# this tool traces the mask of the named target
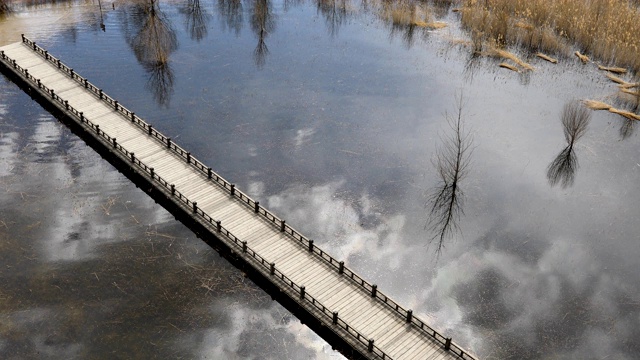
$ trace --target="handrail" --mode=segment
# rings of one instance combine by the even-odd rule
[[[184,159],[208,178],[271,223],[319,258],[352,281],[394,311],[408,322],[439,343],[447,350],[452,352],[462,359],[476,359],[456,344],[413,314],[412,310],[405,309],[389,297],[377,289],[377,285],[369,283],[346,266],[325,252],[306,237],[251,198],[193,156],[187,151],[173,142],[134,113],[123,106],[58,59],[49,54],[46,50],[22,35],[22,43],[47,60],[110,106],[176,154]],[[134,154],[119,146],[116,140],[101,132],[98,125],[94,125],[80,112],[74,108],[35,78],[13,60],[12,67],[22,73],[26,79],[37,85],[39,89],[50,95],[52,99],[58,102],[68,111],[109,142],[119,151],[137,165],[185,204],[217,230],[243,249],[250,249],[221,225],[220,221],[216,221],[197,207],[196,203],[189,200],[144,164],[135,158]],[[370,340],[365,343],[363,336],[343,321],[335,313],[331,315],[334,324],[345,323],[344,329],[373,352],[379,351],[383,359],[390,358]],[[10,59],[1,51],[0,58],[6,62]],[[321,304],[306,293],[304,298],[313,299],[312,304]],[[264,266],[265,260],[260,257],[259,263]],[[289,279],[282,273],[282,280]],[[252,251],[256,260],[257,253]],[[294,284],[291,280],[292,289]]]

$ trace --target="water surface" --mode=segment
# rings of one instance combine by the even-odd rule
[[[632,359],[640,349],[639,283],[636,274],[640,252],[636,185],[639,177],[638,138],[633,127],[614,114],[594,112],[587,132],[574,146],[579,166],[570,185],[550,185],[547,167],[566,146],[560,115],[565,104],[576,99],[604,99],[617,91],[595,67],[564,58],[557,66],[532,57],[536,69],[526,77],[500,68],[491,59],[470,59],[469,50],[451,40],[464,37],[454,13],[443,7],[432,13],[450,26],[435,31],[390,24],[380,15],[379,3],[351,1],[186,1],[159,2],[67,2],[21,7],[0,22],[0,43],[7,44],[26,34],[243,189],[393,297],[482,358],[601,358]],[[326,344],[188,231],[4,77],[0,81],[0,193],[0,353],[17,358],[46,354],[50,358],[121,356],[211,358],[339,358]],[[466,195],[458,231],[447,237],[439,257],[428,226],[428,192],[440,183],[433,159],[450,129],[444,115],[456,113],[455,94],[462,94],[464,126],[474,140],[469,172],[460,185]]]

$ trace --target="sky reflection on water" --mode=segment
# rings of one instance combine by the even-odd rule
[[[605,98],[616,88],[600,72],[567,59],[556,66],[531,58],[536,70],[525,80],[482,57],[468,68],[468,50],[451,44],[461,34],[449,9],[435,8],[432,18],[447,21],[450,28],[428,31],[388,22],[375,11],[376,4],[350,1],[280,2],[262,0],[202,2],[187,0],[134,5],[120,4],[104,14],[105,33],[96,24],[96,8],[92,3],[76,2],[73,9],[82,19],[33,28],[11,17],[0,27],[2,44],[17,41],[19,28],[160,129],[350,266],[482,358],[633,358],[640,350],[639,284],[636,274],[640,252],[637,221],[638,135],[621,129],[627,123],[610,113],[593,112],[589,130],[575,145],[581,162],[572,187],[550,187],[546,170],[565,140],[559,121],[564,104],[572,99]],[[240,358],[335,358],[327,345],[228,265],[14,86],[4,78],[0,81],[0,172],[2,188],[0,298],[0,353],[28,356],[40,351],[53,357],[103,357],[108,348],[123,353]],[[465,124],[473,134],[475,147],[465,189],[466,199],[459,233],[448,240],[438,259],[428,245],[426,191],[439,181],[432,161],[446,123],[444,112],[455,112],[454,94],[462,89],[466,95]],[[51,6],[29,14],[37,19],[43,14],[71,14],[68,8]],[[163,29],[163,36],[145,36],[145,29]],[[54,332],[58,320],[65,324],[64,331]]]

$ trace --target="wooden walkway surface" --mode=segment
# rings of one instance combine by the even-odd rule
[[[436,331],[378,290],[376,286],[367,282],[348,268],[316,246],[290,226],[254,201],[151,126],[30,40],[23,37],[22,41],[0,48],[0,60],[8,71],[12,71],[82,126],[90,130],[107,147],[129,161],[161,191],[172,196],[196,218],[207,225],[216,236],[236,247],[239,254],[246,256],[257,269],[271,278],[273,283],[310,311],[324,324],[350,343],[359,352],[370,358],[399,359],[474,359],[453,342]]]

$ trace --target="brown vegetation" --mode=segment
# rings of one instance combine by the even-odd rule
[[[513,46],[522,46],[533,53],[538,51],[556,55],[565,55],[569,45],[575,46],[583,53],[606,63],[628,68],[636,73],[640,72],[640,56],[636,56],[640,50],[640,11],[637,3],[625,0],[493,0],[463,0],[463,5],[460,12],[463,26],[473,36],[480,36],[485,44],[495,44],[500,47]]]
[[[627,71],[627,69],[619,67],[610,67],[599,65],[598,64],[598,69],[614,73],[621,74],[625,74]]]
[[[583,64],[585,64],[590,61],[589,57],[583,54],[578,51],[575,51],[575,55],[581,60]]]
[[[525,70],[534,70],[534,67],[527,63],[523,61],[514,54],[505,50],[494,47],[491,47],[487,53],[489,56],[507,59],[512,61],[516,64],[521,67]]]
[[[555,64],[559,61],[558,60],[549,56],[546,55],[539,52],[535,54],[538,57],[542,59],[552,63]]]
[[[499,64],[499,67],[505,68],[511,70],[515,72],[519,72],[518,68],[514,66],[504,62],[503,62]]]

